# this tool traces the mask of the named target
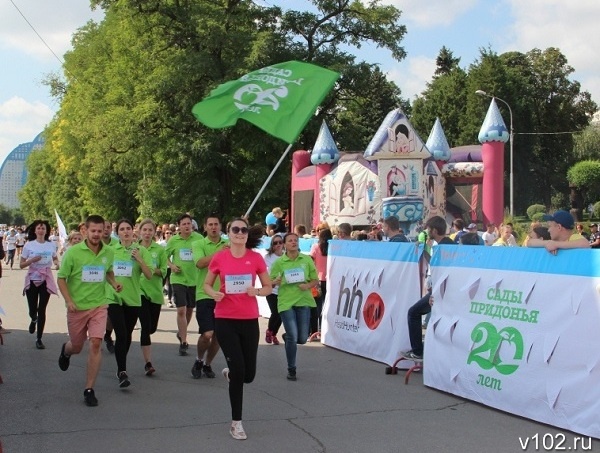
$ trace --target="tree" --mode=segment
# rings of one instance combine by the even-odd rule
[[[552,198],[559,193],[569,193],[565,176],[568,168],[575,163],[572,133],[586,128],[592,115],[597,109],[588,92],[582,91],[579,83],[570,79],[573,69],[558,49],[549,48],[543,51],[536,49],[526,53],[510,52],[500,55],[489,49],[481,49],[479,59],[470,65],[462,78],[457,69],[432,79],[423,95],[414,101],[412,122],[422,134],[425,127],[431,128],[435,116],[440,117],[449,142],[453,146],[475,143],[490,100],[474,94],[478,89],[505,100],[511,106],[514,131],[514,196],[516,213],[524,212],[528,206],[541,200],[550,207]],[[510,126],[510,113],[504,103],[497,101],[498,106],[508,128]],[[510,154],[505,152],[505,177],[507,181],[510,167]],[[504,198],[508,200],[508,183]]]
[[[589,202],[595,202],[600,200],[600,161],[594,160],[585,160],[577,163],[568,170],[567,175],[568,182],[579,190],[584,198],[584,205]]]
[[[596,160],[600,159],[600,126],[593,124],[584,129],[581,133],[574,135],[574,154],[577,159],[581,159]]]
[[[364,122],[358,134],[340,134],[341,146],[362,146],[368,136],[372,136],[391,105],[400,104],[399,90],[374,68],[357,61],[348,49],[369,41],[390,50],[395,59],[405,57],[401,43],[406,28],[398,23],[400,12],[394,7],[352,0],[313,0],[316,12],[297,11],[258,5],[249,0],[207,1],[93,0],[91,6],[105,8],[105,18],[100,24],[88,23],[73,36],[74,50],[65,55],[64,79],[49,77],[48,82],[61,101],[60,110],[46,133],[45,156],[30,160],[30,176],[22,195],[30,213],[56,208],[67,214],[65,222],[75,222],[89,213],[100,213],[109,218],[150,216],[158,220],[170,220],[183,210],[198,215],[213,211],[226,215],[242,214],[286,145],[245,122],[227,130],[209,130],[194,119],[190,108],[219,84],[266,65],[291,59],[310,61],[344,74],[297,142],[303,148],[314,143],[321,120],[343,125],[334,121],[339,111]],[[290,161],[273,178],[255,212],[270,210],[272,206],[288,204]],[[391,100],[384,99],[381,93],[364,90],[370,81],[378,85]],[[378,118],[368,129],[371,116]]]
[[[443,46],[440,51],[436,59],[436,69],[433,77],[435,78],[442,75],[450,74],[454,69],[459,68],[460,58],[455,58],[452,51]]]

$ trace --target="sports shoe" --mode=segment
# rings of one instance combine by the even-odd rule
[[[194,364],[191,371],[192,377],[195,379],[200,379],[202,376],[203,365],[203,361],[201,360],[195,360]]]
[[[98,401],[92,388],[89,388],[84,390],[84,401],[87,406],[92,407],[98,406]]]
[[[180,344],[179,351],[179,355],[182,356],[186,356],[187,354],[188,346],[189,346],[187,342],[184,342]]]
[[[228,382],[230,382],[229,373],[229,368],[225,368],[222,370],[222,374],[227,381]]]
[[[66,343],[65,342],[62,346],[60,355],[58,361],[59,367],[62,371],[66,371],[69,367],[70,363],[70,356],[65,355],[65,347]]]
[[[415,361],[423,361],[423,357],[424,356],[415,354],[411,349],[410,351],[406,351],[401,353],[401,356],[405,359]]]
[[[232,421],[231,427],[230,429],[230,433],[233,438],[237,440],[246,440],[247,436],[243,427],[242,424],[241,420],[239,421]]]
[[[151,362],[147,362],[145,365],[144,370],[145,368],[145,375],[148,376],[152,376],[156,370],[155,369],[152,365]]]
[[[125,388],[129,386],[130,386],[130,381],[129,381],[127,373],[124,371],[120,371],[122,372],[117,372],[117,377],[119,380],[119,387],[121,388]]]
[[[288,368],[287,380],[296,381],[297,379],[296,373],[296,369],[294,368]]]
[[[30,321],[29,329],[28,329],[30,334],[31,334],[35,333],[36,329],[36,327],[37,319],[32,319],[31,323]]]
[[[114,342],[112,339],[112,337],[108,336],[109,337],[105,337],[105,342],[107,351],[112,354],[116,351],[115,350]]]
[[[210,378],[215,378],[216,375],[215,374],[210,365],[203,365],[202,369],[202,373],[203,373],[205,377]]]
[[[45,349],[45,346],[40,338],[39,337],[36,341],[36,348],[39,349]]]
[[[272,341],[273,336],[272,331],[266,329],[265,340],[267,344],[272,344],[273,339]]]
[[[274,345],[278,345],[280,344],[279,340],[278,340],[276,335],[273,335],[272,338],[272,344]]]

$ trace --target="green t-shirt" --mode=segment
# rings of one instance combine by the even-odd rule
[[[120,243],[119,239],[116,238],[111,236],[110,239],[109,243],[105,243],[105,245],[107,245],[113,247],[118,244],[120,244]]]
[[[221,238],[216,243],[207,238],[203,238],[197,241],[192,244],[192,248],[193,260],[195,264],[202,258],[210,256],[223,249],[224,246],[230,242],[228,240]],[[196,301],[207,299],[212,299],[205,292],[203,287],[206,276],[208,272],[208,266],[200,269],[198,267],[196,286]],[[219,291],[220,285],[220,278],[217,276],[213,285],[214,291]]]
[[[191,287],[196,286],[197,274],[197,270],[196,263],[193,259],[192,248],[192,244],[200,239],[204,239],[202,235],[196,232],[192,232],[188,238],[184,239],[178,234],[171,237],[167,244],[166,251],[167,258],[171,260],[172,263],[180,268],[181,272],[171,272],[170,279],[171,284],[179,284]]]
[[[115,280],[122,285],[122,290],[118,293],[110,286],[107,296],[110,304],[126,305],[136,307],[141,306],[141,278],[145,278],[142,273],[140,264],[132,258],[131,253],[133,249],[139,249],[143,261],[152,269],[152,260],[148,250],[136,243],[126,248],[119,243],[113,247],[114,251],[113,270],[115,276]]]
[[[163,290],[163,277],[166,276],[167,268],[167,261],[165,248],[153,241],[147,250],[151,259],[151,265],[150,267],[153,273],[152,278],[149,280],[142,275],[140,279],[142,294],[153,303],[162,304],[164,303]],[[161,275],[154,274],[155,269],[159,269],[161,271]],[[141,244],[140,247],[144,248]]]
[[[304,290],[299,289],[299,284],[313,280],[317,280],[317,272],[313,260],[310,256],[300,253],[296,259],[292,260],[285,254],[276,260],[271,267],[270,276],[272,280],[281,275],[282,280],[278,292],[278,311],[281,312],[290,309],[295,306],[304,306],[317,307],[310,290]]]
[[[87,247],[87,240],[72,246],[64,253],[58,275],[58,279],[65,279],[69,293],[78,310],[89,310],[106,304],[106,273],[112,271],[114,252],[113,248],[102,244],[97,255]]]

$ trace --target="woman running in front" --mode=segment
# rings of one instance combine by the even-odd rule
[[[232,413],[230,433],[234,439],[245,440],[247,436],[242,425],[243,384],[252,382],[256,373],[257,354],[260,331],[258,322],[259,314],[256,296],[268,296],[272,289],[265,262],[261,255],[251,250],[260,244],[262,231],[257,229],[249,229],[248,224],[244,219],[236,218],[229,224],[227,230],[231,247],[215,254],[210,263],[204,285],[204,290],[208,296],[216,301],[215,314],[215,332],[228,365],[222,373],[229,382],[229,395]],[[216,276],[220,277],[220,290],[215,292],[213,286]],[[253,285],[258,275],[262,288],[258,288]]]
[[[116,338],[115,343],[115,356],[117,364],[117,376],[120,388],[127,388],[130,384],[126,369],[127,356],[132,340],[132,333],[137,322],[141,305],[141,274],[149,281],[152,277],[152,262],[149,252],[134,241],[133,228],[133,223],[126,219],[122,219],[117,224],[117,232],[120,242],[114,246],[114,253],[113,270],[116,281],[122,285],[122,290],[118,293],[109,287],[109,298],[108,313],[114,329]]]
[[[58,260],[55,245],[49,241],[50,227],[49,222],[44,220],[36,220],[27,228],[28,242],[24,245],[19,264],[21,269],[28,267],[28,271],[25,277],[24,294],[27,298],[31,322],[28,329],[31,334],[35,333],[37,328],[37,336],[36,345],[37,349],[45,349],[42,339],[46,318],[46,308],[51,294],[57,295],[57,286],[51,268],[53,261],[58,269]]]
[[[270,271],[273,286],[279,286],[278,297],[278,310],[286,332],[283,336],[288,367],[287,379],[296,381],[296,366],[297,344],[305,344],[309,335],[310,313],[311,307],[317,307],[311,290],[318,285],[317,272],[312,258],[299,252],[298,236],[294,233],[288,233],[284,239],[285,254],[274,263]]]
[[[146,376],[150,376],[156,371],[151,362],[151,334],[156,332],[161,311],[162,305],[164,304],[163,287],[163,278],[166,274],[167,268],[167,261],[165,248],[153,240],[153,237],[156,233],[156,226],[151,219],[144,219],[140,224],[140,244],[149,252],[152,264],[151,268],[153,277],[149,280],[145,279],[141,279],[141,288],[142,292],[139,316],[141,328],[140,338],[140,342],[145,363],[145,372]]]

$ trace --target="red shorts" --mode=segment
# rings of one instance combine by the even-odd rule
[[[106,330],[107,312],[107,306],[104,305],[93,309],[74,312],[67,312],[67,320],[68,330],[71,342],[75,346],[82,346],[88,338],[103,338]]]

